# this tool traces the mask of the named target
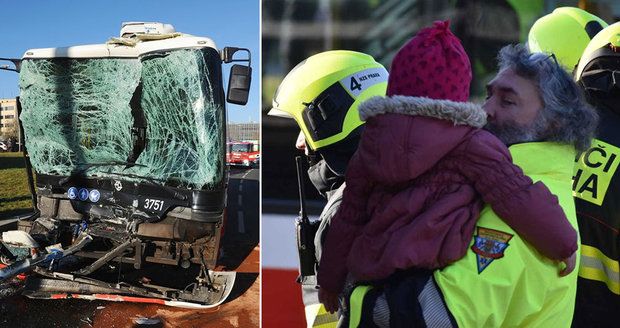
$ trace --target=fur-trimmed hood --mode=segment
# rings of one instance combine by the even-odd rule
[[[426,172],[445,156],[461,145],[467,144],[472,137],[478,134],[486,123],[487,114],[480,106],[472,103],[407,96],[393,96],[389,97],[374,97],[362,103],[359,108],[360,116],[366,123],[357,153],[366,162],[372,162],[377,165],[367,167],[367,172],[374,180],[395,184],[404,183]]]
[[[487,123],[487,115],[480,105],[468,102],[456,102],[448,100],[440,100],[423,97],[400,96],[399,95],[388,97],[373,97],[362,103],[359,107],[359,113],[361,120],[366,121],[368,118],[387,113],[392,113],[416,116],[424,116],[452,121],[456,125],[468,125],[477,128],[481,128]]]

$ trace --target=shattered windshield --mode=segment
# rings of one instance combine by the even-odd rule
[[[21,116],[31,162],[37,173],[66,176],[79,172],[89,177],[132,177],[126,180],[153,181],[191,188],[214,188],[223,185],[225,145],[224,135],[225,119],[219,54],[212,48],[176,50],[143,55],[139,58],[27,59],[23,61],[20,76],[20,99],[23,108]]]

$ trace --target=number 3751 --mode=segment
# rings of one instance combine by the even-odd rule
[[[159,211],[163,209],[164,201],[160,200],[152,199],[147,199],[149,198],[145,199],[144,209]]]

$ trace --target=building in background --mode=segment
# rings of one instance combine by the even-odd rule
[[[0,99],[0,140],[6,140],[10,138],[14,138],[17,140],[19,137],[19,123],[16,102],[15,98],[10,99]]]
[[[251,140],[258,141],[260,134],[260,124],[255,122],[249,123],[228,123],[227,128],[227,139],[229,142],[236,141],[246,141]]]

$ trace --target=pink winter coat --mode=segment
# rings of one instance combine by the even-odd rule
[[[568,221],[555,196],[540,182],[535,183],[513,164],[507,148],[501,141],[487,131],[480,129],[486,122],[486,113],[476,104],[416,97],[394,96],[390,97],[375,97],[360,105],[360,117],[367,122],[359,146],[346,171],[346,186],[341,207],[331,222],[318,271],[318,284],[330,292],[341,292],[348,272],[356,280],[372,280],[386,278],[396,270],[414,267],[433,269],[443,267],[463,257],[472,238],[475,225],[484,202],[488,203],[507,224],[545,256],[557,260],[567,258],[577,250],[577,234]]]

